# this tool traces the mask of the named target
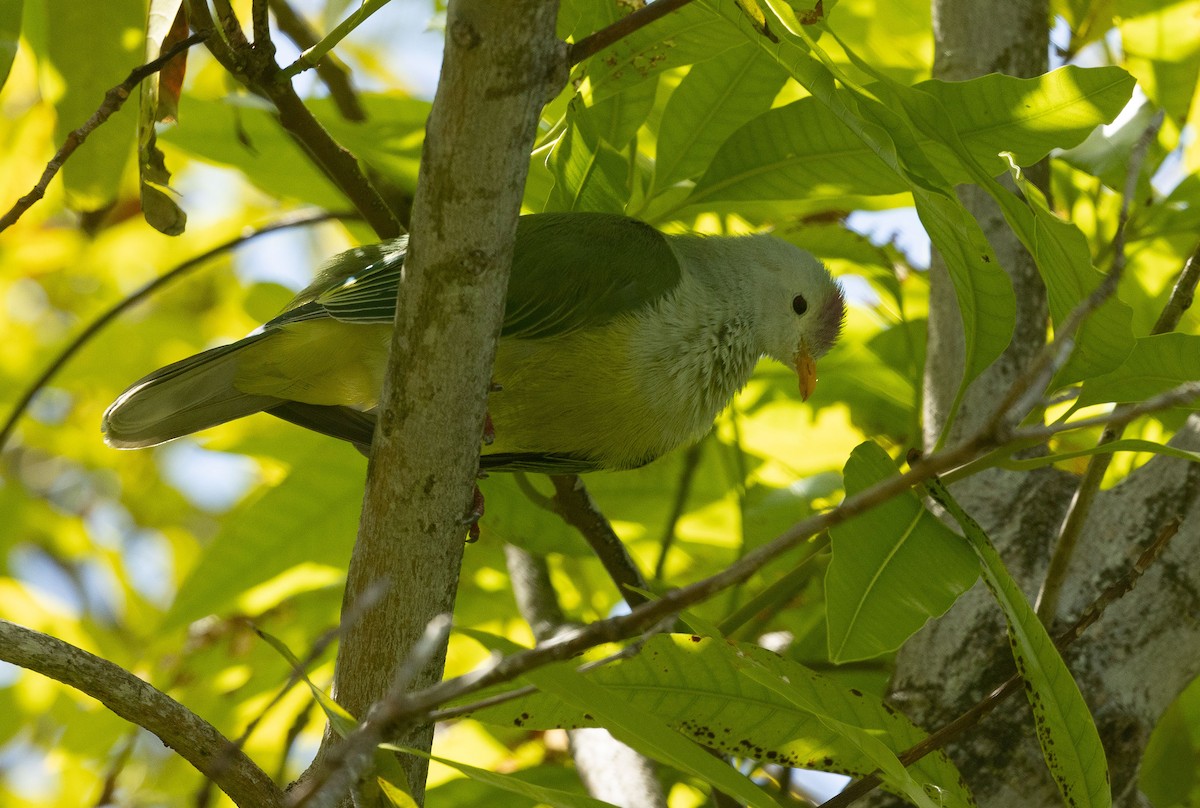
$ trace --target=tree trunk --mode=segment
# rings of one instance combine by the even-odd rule
[[[565,46],[554,38],[558,0],[452,0],[447,11],[445,53],[438,89],[428,125],[412,219],[412,231],[358,535],[348,575],[343,614],[348,621],[339,649],[334,686],[336,699],[357,718],[397,686],[407,691],[429,686],[441,678],[445,655],[445,637],[405,682],[396,679],[432,619],[452,612],[473,494],[489,382],[529,158],[542,105],[562,87],[566,77]],[[422,802],[427,764],[422,757],[402,757],[415,800]],[[420,725],[395,741],[428,751],[434,728]],[[334,742],[328,738],[316,765],[326,759]],[[368,594],[378,599],[364,607]]]
[[[1184,519],[1176,538],[1131,594],[1114,604],[1065,655],[1096,718],[1107,753],[1116,804],[1132,805],[1136,794],[1138,766],[1151,730],[1171,701],[1200,671],[1200,582],[1196,565],[1186,562],[1200,551],[1200,520],[1194,504],[1200,469],[1181,460],[1154,458],[1112,490],[1100,493],[1087,519],[1058,610],[1058,623],[1074,619],[1107,585],[1127,571],[1140,550],[1173,515]],[[953,718],[1013,673],[1002,616],[983,587],[978,585],[947,614],[914,637],[899,653],[892,696],[909,715],[931,731]],[[1074,475],[1050,469],[1026,473],[989,471],[956,484],[955,495],[986,530],[1031,601],[1038,590],[1053,543],[1079,480]],[[965,79],[995,71],[1022,76],[1038,75],[1047,69],[1049,8],[1045,0],[1021,0],[1000,4],[984,0],[934,0],[935,76],[945,79]],[[982,806],[1058,806],[1062,802],[1043,762],[1027,703],[1020,696],[1011,699],[949,750]],[[985,192],[972,186],[961,193],[1014,282],[1019,312],[1013,341],[1002,357],[970,387],[948,443],[976,429],[1044,340],[1047,315],[1045,292],[1032,261]],[[925,442],[932,444],[942,428],[962,367],[961,326],[954,296],[944,265],[934,258],[928,359],[925,382]],[[1172,443],[1187,448],[1200,447],[1200,422],[1194,416]]]

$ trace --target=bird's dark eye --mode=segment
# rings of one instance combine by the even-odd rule
[[[792,305],[794,312],[798,315],[802,315],[806,313],[808,306],[806,299],[801,295],[798,295],[793,298]]]

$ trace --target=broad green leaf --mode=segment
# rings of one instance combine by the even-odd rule
[[[755,665],[747,660],[739,666],[745,676],[766,687],[798,708],[812,712],[824,724],[856,747],[875,764],[890,787],[900,792],[914,805],[924,808],[945,808],[946,802],[940,795],[936,804],[924,788],[902,764],[895,753],[882,741],[864,730],[820,713],[817,705],[807,698],[802,689],[792,686],[791,682]]]
[[[961,82],[925,81],[914,86],[952,111],[947,120],[967,151],[994,175],[1005,171],[1000,152],[1012,152],[1018,165],[1034,164],[1052,149],[1077,146],[1097,125],[1113,120],[1130,96],[1133,79],[1123,70],[1113,67],[1086,69],[1069,66],[1037,78],[1021,79],[996,74]],[[806,98],[764,113],[740,128],[723,144],[695,191],[694,199],[786,199],[810,192],[888,194],[904,190],[900,179],[820,98]],[[971,177],[936,140],[921,132],[916,138],[916,147],[936,154],[939,167],[951,183],[965,182]],[[850,91],[841,89],[835,94],[849,97]]]
[[[1050,211],[1041,192],[1018,176],[1016,180],[1025,198],[1025,205],[997,184],[992,195],[999,200],[1009,223],[1033,255],[1046,285],[1051,317],[1056,326],[1060,326],[1069,315],[1103,280],[1103,275],[1092,266],[1087,240],[1077,226],[1060,218]],[[1105,373],[1119,366],[1134,348],[1135,340],[1132,331],[1132,309],[1114,295],[1088,316],[1075,334],[1075,349],[1067,363],[1057,374],[1051,384],[1052,389]]]
[[[786,75],[775,62],[755,47],[746,43],[708,61],[694,66],[675,89],[665,107],[658,135],[654,182],[655,188],[664,188],[679,181],[696,177],[705,169],[722,143],[742,124],[767,109],[784,84]]]
[[[1129,117],[1114,131],[1112,127],[1098,127],[1079,145],[1058,154],[1057,158],[1072,166],[1099,178],[1112,189],[1123,191],[1127,175],[1129,158],[1133,149],[1159,110],[1152,103],[1144,103],[1135,114]]]
[[[140,36],[145,24],[144,0],[112,0],[99,6],[67,0],[46,0],[48,73],[43,78],[57,113],[55,140],[62,144],[70,132],[81,126],[96,112],[108,90],[125,79],[131,70],[142,63],[142,41]],[[72,206],[87,211],[101,210],[116,198],[118,183],[134,149],[136,130],[136,110],[128,104],[94,131],[63,167],[62,175]]]
[[[571,125],[556,145],[551,158],[551,166],[555,176],[555,184],[546,205],[546,211],[592,211],[623,213],[628,196],[626,178],[630,168],[625,158],[609,145],[600,141],[597,134],[577,125]],[[587,120],[579,122],[587,125]]]
[[[24,4],[24,0],[8,0],[0,5],[0,87],[2,87],[7,79],[19,45]]]
[[[812,713],[743,674],[723,641],[688,635],[653,636],[636,657],[589,671],[585,677],[603,688],[629,715],[651,715],[720,753],[789,766],[865,775],[877,768],[873,760]],[[827,717],[869,731],[896,753],[920,741],[926,735],[900,714],[856,690],[849,689],[805,667],[751,645],[737,645],[737,651],[800,690]],[[596,725],[584,709],[544,694],[536,694],[473,713],[477,720],[529,729]],[[917,761],[909,770],[919,781],[944,789],[947,805],[968,805],[972,803],[951,761],[940,752]]]
[[[1195,97],[1200,69],[1200,0],[1117,0],[1116,9],[1120,19],[1119,29],[1126,64],[1148,96],[1161,106],[1178,122],[1186,122]]]
[[[592,57],[585,65],[593,103],[673,68],[701,62],[714,57],[741,43],[727,23],[693,2],[634,32]]]
[[[1038,617],[979,525],[956,503],[941,482],[935,478],[926,483],[927,490],[959,524],[978,559],[984,580],[1003,611],[1008,624],[1008,633],[1017,669],[1026,684],[1026,694],[1034,713],[1037,733],[1047,765],[1067,805],[1083,808],[1109,808],[1112,804],[1107,763],[1097,728],[1077,684]]]
[[[1033,257],[1046,284],[1052,319],[1060,325],[1069,314],[1103,279],[1093,267],[1086,239],[1076,226],[1060,219],[1049,210],[1040,191],[1022,179],[1014,167],[1014,178],[1026,198],[1024,202],[998,183],[970,151],[950,123],[951,117],[943,103],[931,94],[884,80],[875,88],[897,107],[905,110],[915,125],[928,136],[940,142],[957,158],[964,170],[997,201],[1010,227]],[[1075,336],[1076,349],[1056,377],[1054,387],[1060,386],[1112,369],[1132,349],[1131,310],[1116,298],[1107,301],[1085,321]],[[1112,81],[1124,92],[1131,91],[1130,83],[1113,74]],[[922,200],[917,196],[918,212],[922,207]],[[870,67],[856,59],[865,70]],[[931,238],[938,242],[931,229]]]
[[[1141,401],[1168,391],[1181,384],[1200,379],[1200,336],[1175,332],[1139,338],[1122,364],[1108,374],[1086,379],[1076,406],[1113,402],[1129,403]],[[1191,406],[1200,406],[1195,401]]]
[[[522,780],[519,774],[501,774],[476,767],[462,762],[433,755],[417,749],[403,748],[403,752],[421,756],[456,769],[474,780],[513,794],[529,798],[536,803],[561,808],[601,808],[612,805],[607,802],[584,795],[546,787]]]
[[[979,577],[973,554],[946,526],[928,512],[915,494],[907,491],[830,530],[832,554],[826,577],[828,645],[831,660],[840,663],[871,658],[894,650],[931,618],[943,614]],[[856,447],[845,465],[845,492],[848,497],[898,473],[894,462],[876,443],[869,441]]]
[[[611,95],[585,106],[581,96],[573,101],[568,119],[574,119],[586,132],[593,133],[602,141],[619,151],[629,145],[653,108],[657,91],[657,81],[644,81],[618,94]],[[586,123],[579,121],[583,116],[587,119]]]
[[[720,790],[750,805],[765,808],[779,808],[774,798],[722,760],[707,753],[699,746],[652,714],[629,710],[624,702],[611,691],[567,666],[547,666],[528,673],[522,678],[572,708],[592,717],[597,724],[609,730],[615,737],[643,754],[707,781]]]
[[[286,458],[292,467],[283,481],[265,490],[231,512],[182,585],[160,630],[174,629],[198,618],[228,608],[242,592],[305,562],[343,568],[348,561],[362,498],[365,460],[347,446],[331,448],[327,438],[297,431],[291,442],[295,453]]]

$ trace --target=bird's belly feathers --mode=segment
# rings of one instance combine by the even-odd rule
[[[681,445],[692,442],[707,432],[725,400],[715,403],[696,391],[685,375],[670,365],[679,358],[664,355],[657,363],[638,358],[636,327],[629,321],[619,321],[607,327],[545,339],[502,339],[498,348],[493,379],[504,389],[489,396],[489,409],[495,429],[495,442],[484,453],[566,454],[595,461],[603,469],[637,468]]]

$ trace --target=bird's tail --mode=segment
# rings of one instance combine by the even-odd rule
[[[208,350],[157,370],[131,385],[104,413],[101,427],[107,444],[116,448],[129,449],[148,447],[281,404],[280,398],[242,393],[234,386],[241,350],[257,341],[264,335],[255,335],[235,343]]]

